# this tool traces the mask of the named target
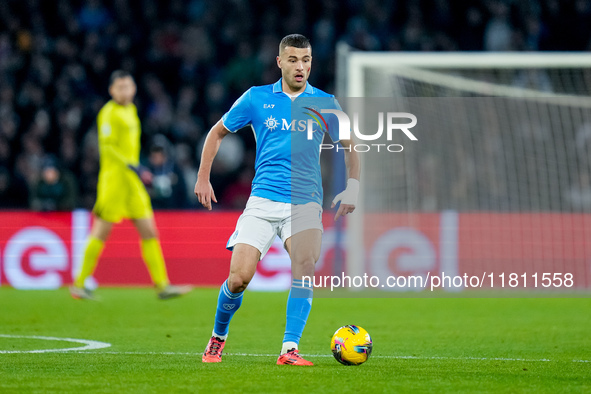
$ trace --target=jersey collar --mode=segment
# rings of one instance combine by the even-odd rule
[[[282,78],[280,78],[273,86],[273,93],[282,93]],[[306,86],[306,87],[303,93],[312,94],[314,93],[314,89],[307,81]]]

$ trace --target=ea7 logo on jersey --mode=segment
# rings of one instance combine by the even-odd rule
[[[264,103],[263,108],[267,109],[265,108],[274,108],[275,104],[265,104]]]

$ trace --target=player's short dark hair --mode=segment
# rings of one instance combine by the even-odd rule
[[[114,82],[118,79],[130,77],[133,81],[133,77],[130,72],[123,70],[116,70],[111,73],[109,80],[109,86],[112,86]]]
[[[309,39],[303,35],[299,34],[291,34],[286,36],[281,40],[279,48],[280,53],[288,46],[296,48],[311,48],[311,45]]]

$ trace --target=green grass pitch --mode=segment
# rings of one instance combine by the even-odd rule
[[[157,300],[153,290],[145,288],[99,288],[100,303],[72,300],[65,289],[58,291],[21,291],[0,287],[0,335],[39,336],[82,339],[111,343],[110,347],[97,350],[37,353],[5,353],[9,351],[23,351],[76,347],[82,344],[0,336],[0,393],[45,392],[219,393],[246,392],[346,392],[355,393],[384,392],[591,392],[591,298],[316,298],[301,345],[301,352],[316,364],[312,367],[275,366],[284,328],[286,293],[246,293],[242,307],[233,320],[222,364],[201,364],[201,355],[212,329],[217,289],[198,289],[183,298],[164,302]],[[374,340],[374,351],[369,361],[358,367],[341,366],[330,354],[330,338],[338,326],[356,323],[368,330]]]

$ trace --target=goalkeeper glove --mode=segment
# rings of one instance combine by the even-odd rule
[[[151,185],[152,181],[152,175],[148,168],[142,165],[134,166],[132,164],[128,164],[127,167],[138,175],[138,176],[143,183],[143,184],[147,186]]]

